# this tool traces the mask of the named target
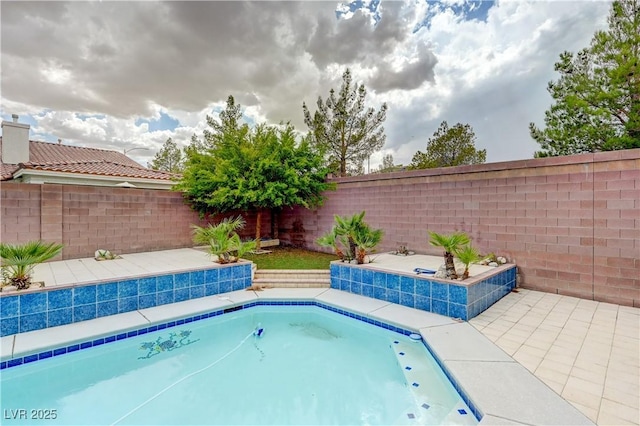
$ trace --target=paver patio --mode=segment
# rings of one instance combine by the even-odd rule
[[[599,425],[640,425],[640,309],[523,289],[519,289],[502,299],[480,315],[470,321],[472,325],[584,414]]]

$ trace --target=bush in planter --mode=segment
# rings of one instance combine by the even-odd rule
[[[216,225],[209,224],[207,227],[200,227],[196,225],[192,225],[194,235],[192,240],[197,244],[202,244],[207,245],[211,255],[217,256],[217,262],[221,264],[231,263],[235,263],[246,253],[256,247],[256,241],[252,240],[243,242],[240,238],[236,231],[243,228],[245,224],[244,220],[240,215],[236,218],[226,218]]]
[[[367,254],[374,250],[381,240],[383,235],[383,231],[379,229],[373,229],[364,222],[365,211],[350,217],[343,217],[336,215],[335,220],[336,224],[330,232],[319,238],[316,242],[320,245],[333,247],[335,252],[341,259],[349,262],[355,258],[358,264],[363,264]],[[338,242],[344,247],[344,251],[339,247]]]
[[[382,239],[383,231],[379,229],[376,230],[372,229],[367,225],[363,224],[365,226],[358,227],[354,232],[352,237],[356,247],[355,254],[357,264],[363,264],[365,259],[366,255],[375,249]]]
[[[439,234],[434,232],[428,231],[430,238],[430,244],[434,246],[441,247],[444,249],[445,271],[445,277],[449,279],[459,279],[455,269],[454,257],[460,250],[462,246],[469,244],[470,240],[467,234],[457,232],[449,235]]]
[[[345,261],[345,255],[339,245],[340,241],[340,237],[338,235],[336,231],[336,227],[334,226],[331,231],[316,240],[317,244],[323,247],[331,247],[336,255],[341,261]]]
[[[17,290],[23,290],[28,288],[31,284],[31,274],[36,265],[57,256],[61,251],[64,245],[56,243],[47,243],[40,241],[32,241],[22,244],[13,245],[13,244],[0,243],[0,255],[3,281],[3,285],[11,285],[15,286]]]
[[[469,277],[469,268],[470,264],[478,262],[482,259],[479,253],[475,248],[470,245],[468,245],[456,251],[456,256],[465,267],[465,269],[462,277],[463,281]]]

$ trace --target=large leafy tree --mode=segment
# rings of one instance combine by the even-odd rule
[[[198,211],[201,215],[205,215],[213,211],[209,204],[209,195],[218,188],[218,179],[216,175],[219,163],[219,152],[226,146],[240,146],[245,145],[250,130],[247,124],[241,122],[242,116],[240,105],[236,105],[233,96],[228,96],[226,107],[219,115],[219,120],[207,115],[207,122],[211,130],[205,129],[203,139],[198,138],[194,133],[191,139],[191,144],[185,148],[186,160],[182,178],[175,189],[183,191],[185,197],[194,209]]]
[[[185,197],[200,214],[257,210],[256,238],[259,244],[261,233],[261,209],[277,210],[287,206],[316,207],[323,201],[322,192],[332,187],[325,180],[328,171],[322,164],[322,156],[314,150],[306,138],[297,144],[294,128],[290,125],[273,126],[259,125],[252,129],[241,121],[242,115],[240,106],[235,104],[234,99],[230,96],[227,102],[227,109],[220,114],[220,122],[208,117],[211,130],[205,132],[205,141],[197,141],[187,150],[188,156],[187,166],[181,182],[177,185],[177,189],[184,191]]]
[[[150,163],[148,163],[148,167],[154,170],[159,170],[174,173],[178,173],[182,172],[184,164],[184,159],[182,151],[172,139],[173,138],[168,138],[163,145],[160,151],[156,153],[156,154]]]
[[[625,0],[613,2],[608,20],[608,30],[596,32],[589,47],[582,50],[575,55],[570,52],[563,52],[554,67],[561,77],[549,83],[548,90],[555,102],[545,113],[545,128],[541,129],[530,123],[530,135],[540,144],[541,150],[535,153],[536,157],[567,155],[580,153],[635,148],[640,147],[640,76],[639,72],[640,50],[640,0]]]
[[[450,129],[447,122],[443,121],[436,132],[427,142],[427,146],[425,152],[418,151],[413,157],[409,169],[420,169],[444,167],[475,164],[483,164],[486,160],[486,150],[477,150],[475,147],[476,137],[470,125],[458,123]]]
[[[351,174],[361,174],[363,170],[363,162],[373,153],[381,149],[385,143],[386,137],[382,124],[386,118],[387,104],[383,103],[379,111],[365,107],[366,91],[365,85],[353,84],[351,73],[348,68],[343,74],[343,81],[338,94],[332,88],[328,98],[324,101],[319,96],[317,103],[318,110],[312,115],[304,102],[303,109],[305,123],[309,128],[313,144],[323,153],[332,171],[340,176],[345,176]]]

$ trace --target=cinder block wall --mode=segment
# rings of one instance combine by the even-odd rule
[[[443,233],[462,230],[470,235],[474,244],[484,253],[495,252],[518,264],[522,287],[640,307],[640,149],[623,151],[448,168],[334,179],[339,189],[328,193],[324,206],[314,211],[286,208],[279,215],[280,240],[287,243],[294,219],[300,218],[305,229],[305,245],[310,249],[321,250],[313,241],[332,227],[334,214],[349,215],[365,210],[367,222],[386,231],[379,251],[392,250],[402,243],[415,252],[441,255],[440,249],[428,245],[427,230]],[[205,224],[183,201],[181,194],[166,191],[62,185],[6,184],[0,185],[1,242],[22,242],[35,239],[64,242],[63,259],[91,257],[96,249],[103,248],[119,253],[127,253],[193,246],[190,224]],[[247,225],[241,236],[254,236],[255,213],[245,214]],[[270,233],[270,213],[265,211],[262,218],[262,236]]]
[[[1,229],[0,242],[19,243],[38,239],[65,244],[61,259],[92,257],[97,249],[107,249],[119,254],[187,247],[193,247],[191,224],[205,226],[208,221],[218,222],[224,215],[213,216],[203,220],[184,203],[182,195],[176,192],[130,188],[113,188],[72,185],[4,183],[0,186],[0,219]],[[244,237],[253,237],[255,233],[255,211],[244,215],[248,224],[239,234]],[[262,216],[262,236],[269,233],[271,225],[269,212],[265,211]],[[239,215],[240,211],[228,215]]]
[[[334,214],[349,215],[365,210],[367,223],[386,232],[379,251],[393,250],[401,243],[419,253],[441,255],[441,250],[429,245],[427,230],[443,233],[463,231],[469,234],[474,245],[484,253],[494,252],[518,264],[522,287],[633,306],[640,306],[640,150],[622,151],[449,168],[334,179],[338,184],[337,191],[328,193],[326,203],[319,210],[309,211],[301,208],[285,209],[280,219],[281,239],[287,241],[293,220],[300,218],[305,229],[306,247],[320,249],[313,241],[332,227]]]
[[[0,183],[0,226],[1,230],[0,239],[1,242],[18,242],[41,239],[41,185],[12,184]]]
[[[92,257],[96,249],[109,249],[116,253],[126,253],[192,246],[190,223],[201,223],[197,215],[184,205],[181,195],[167,191],[49,184],[39,185],[6,183],[1,186],[1,210],[2,216],[1,237],[3,242],[23,242],[36,239],[59,242],[65,244],[62,259]]]

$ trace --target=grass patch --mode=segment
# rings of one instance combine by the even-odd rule
[[[332,254],[317,252],[299,248],[285,247],[267,247],[266,250],[271,250],[271,253],[263,254],[254,254],[248,253],[243,256],[244,259],[251,260],[257,265],[258,269],[329,269],[329,265],[331,261],[337,260],[336,256]]]

